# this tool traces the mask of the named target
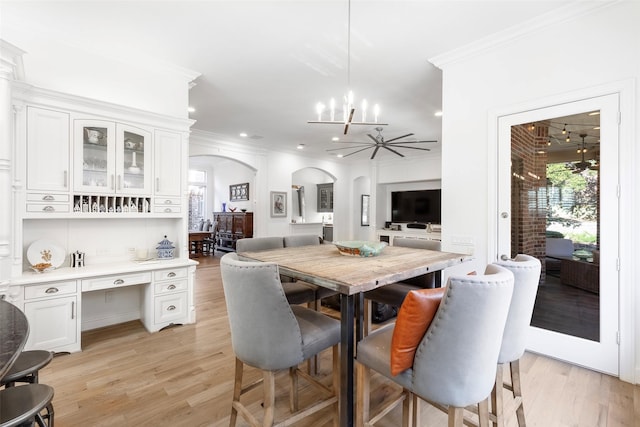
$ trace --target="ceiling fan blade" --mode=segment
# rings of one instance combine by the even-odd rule
[[[381,146],[376,146],[370,159],[374,159],[380,147]]]
[[[373,140],[377,145],[379,141],[373,136],[371,134],[367,134],[367,136]]]
[[[400,141],[392,143],[391,144],[391,145],[402,144],[407,144],[426,143],[436,143],[439,141],[435,140],[424,140],[422,141]]]
[[[332,141],[332,143],[337,144],[349,144],[368,145],[374,145],[373,143],[364,141]]]
[[[329,149],[326,150],[327,152],[334,151],[346,150],[351,149],[356,149],[361,148],[365,149],[370,148],[374,145],[366,145],[368,146],[360,145],[362,146],[357,146],[341,147]]]
[[[393,138],[384,142],[389,143],[393,141],[414,135],[413,133],[410,133],[408,134],[394,138]]]
[[[393,148],[403,148],[410,149],[427,151],[431,151],[431,149],[419,147],[406,146],[398,145],[393,145]]]
[[[361,149],[360,149],[345,155],[343,155],[343,158],[346,157],[350,156],[371,148],[372,147],[366,147]]]
[[[404,155],[397,151],[392,149],[385,145],[382,147],[396,154],[401,157],[405,157]]]

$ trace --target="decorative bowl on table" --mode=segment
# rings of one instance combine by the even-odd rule
[[[53,270],[56,267],[53,267],[51,263],[42,262],[44,263],[40,263],[32,265],[31,264],[31,269],[35,271],[36,272],[41,273]]]
[[[386,242],[364,241],[339,241],[333,243],[339,250],[340,254],[350,256],[370,257],[379,255],[387,244]]]

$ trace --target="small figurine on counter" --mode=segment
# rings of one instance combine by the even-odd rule
[[[97,202],[94,201],[92,204],[92,210],[90,211],[94,212],[98,212],[98,206]]]

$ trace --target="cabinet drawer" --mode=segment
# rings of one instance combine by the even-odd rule
[[[153,273],[154,277],[154,281],[166,280],[175,279],[179,279],[187,277],[187,268],[177,268],[175,269],[170,269],[155,271]]]
[[[46,204],[38,203],[28,203],[26,207],[26,211],[32,213],[66,213],[70,212],[70,204],[56,204],[50,203]]]
[[[52,203],[69,202],[70,198],[69,194],[63,194],[41,193],[27,193],[26,198],[28,202],[43,202],[48,203],[46,202]]]
[[[154,201],[156,206],[180,206],[181,204],[181,199],[179,198],[172,198],[168,197],[166,198],[155,198]]]
[[[157,213],[180,213],[182,208],[178,205],[156,205],[154,208],[154,212]]]
[[[187,292],[180,292],[182,293],[171,294],[158,296],[154,298],[154,323],[158,324],[170,322],[186,322]]]
[[[155,295],[157,295],[169,293],[173,293],[179,291],[185,291],[188,289],[187,280],[178,280],[174,281],[169,281],[157,283],[154,284]]]
[[[141,273],[100,277],[93,279],[82,280],[82,292],[104,289],[119,287],[149,283],[151,282],[151,272],[145,272]]]
[[[53,297],[72,294],[76,293],[76,281],[68,281],[64,282],[58,282],[36,285],[24,286],[24,298],[26,300],[44,297]]]

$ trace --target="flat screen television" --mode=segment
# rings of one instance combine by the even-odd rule
[[[391,216],[392,222],[405,223],[413,222],[439,224],[441,223],[441,189],[433,189],[431,190],[397,191],[391,193]]]

